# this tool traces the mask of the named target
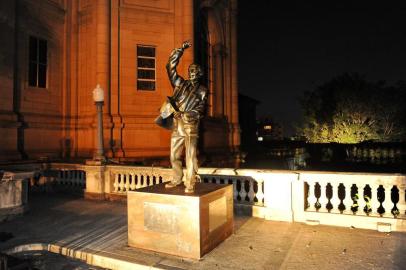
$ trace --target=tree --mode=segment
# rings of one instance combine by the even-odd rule
[[[357,74],[344,74],[333,79],[310,92],[306,92],[302,98],[302,106],[304,110],[304,124],[298,129],[299,133],[305,137],[307,141],[319,143],[335,142],[340,143],[357,143],[365,141],[399,141],[405,138],[404,120],[406,115],[405,102],[406,83],[400,82],[394,86],[387,86],[384,81],[374,82],[367,82],[364,78]]]

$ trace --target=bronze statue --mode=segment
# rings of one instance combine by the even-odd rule
[[[172,51],[166,66],[167,72],[174,91],[172,97],[168,97],[167,101],[162,106],[160,112],[160,116],[156,119],[156,123],[161,126],[172,130],[170,159],[173,172],[172,180],[164,187],[171,188],[180,185],[183,181],[186,187],[184,192],[189,193],[194,192],[194,188],[197,181],[198,162],[196,157],[199,127],[199,123],[204,114],[205,107],[207,96],[207,88],[200,84],[199,79],[203,76],[203,72],[200,66],[196,64],[191,64],[188,69],[189,77],[187,81],[178,74],[176,68],[183,53],[187,49],[192,46],[190,42],[184,42],[181,48],[177,48]],[[183,174],[181,157],[184,149],[186,153],[186,174],[184,178]]]

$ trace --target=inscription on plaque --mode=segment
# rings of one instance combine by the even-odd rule
[[[226,197],[224,196],[210,203],[209,204],[209,231],[211,232],[213,231],[225,223],[226,223],[227,219],[227,205]]]
[[[179,232],[178,219],[179,215],[179,211],[178,207],[172,205],[148,202],[144,202],[144,229],[147,230],[164,233],[172,234],[176,234]]]

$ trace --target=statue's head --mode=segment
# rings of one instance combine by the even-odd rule
[[[196,81],[200,79],[204,74],[202,69],[201,68],[198,64],[191,64],[188,69],[189,76],[189,80]]]

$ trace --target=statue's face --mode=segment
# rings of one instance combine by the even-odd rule
[[[195,64],[191,64],[189,67],[188,72],[189,70],[189,79],[192,80],[197,80],[202,77],[203,74],[201,69],[199,65]]]

